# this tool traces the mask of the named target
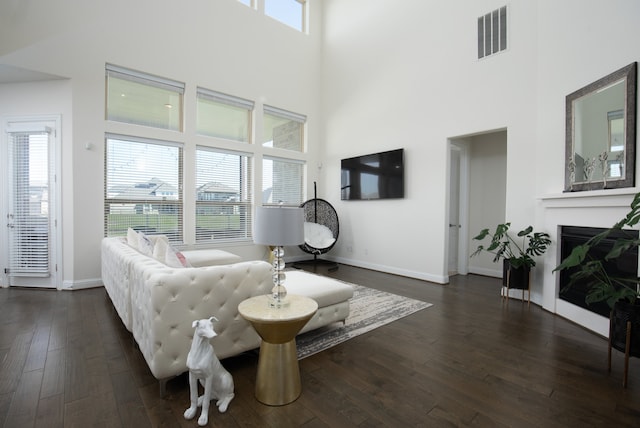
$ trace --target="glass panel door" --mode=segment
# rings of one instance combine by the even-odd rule
[[[18,286],[55,287],[55,283],[52,277],[50,195],[51,174],[50,149],[50,130],[44,127],[44,130],[17,132],[8,132],[8,173],[9,193],[7,221],[8,235],[8,257],[9,265],[7,272],[9,285]]]

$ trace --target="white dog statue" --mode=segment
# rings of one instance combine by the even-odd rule
[[[230,402],[234,397],[234,385],[232,376],[222,365],[218,359],[209,340],[217,335],[213,327],[213,321],[219,321],[214,317],[207,319],[196,320],[191,324],[195,331],[191,347],[187,357],[187,366],[189,370],[190,396],[191,405],[184,413],[185,419],[192,419],[196,414],[198,405],[202,407],[202,411],[197,424],[203,426],[207,425],[210,400],[217,399],[216,405],[221,413],[225,412]],[[198,379],[204,388],[204,395],[198,397]]]

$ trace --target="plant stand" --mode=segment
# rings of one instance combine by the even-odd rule
[[[629,356],[640,357],[640,304],[631,304],[624,301],[616,302],[610,316],[610,327],[608,345],[608,371],[611,372],[611,351],[612,348],[625,353],[623,379],[623,388],[627,387]]]
[[[527,303],[530,307],[530,278],[531,270],[527,267],[513,268],[506,258],[503,262],[503,287],[501,291],[501,296],[503,298],[508,302],[510,297],[510,289],[522,289],[522,301],[524,304],[525,298],[525,289],[527,292]],[[503,289],[505,294],[502,294]]]

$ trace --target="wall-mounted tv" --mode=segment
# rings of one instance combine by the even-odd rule
[[[370,200],[404,198],[404,148],[388,151],[349,158],[341,160],[341,200]]]

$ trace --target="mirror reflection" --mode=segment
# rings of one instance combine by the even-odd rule
[[[593,190],[607,188],[632,187],[634,183],[635,133],[635,86],[636,62],[567,96],[567,126],[565,191]]]

